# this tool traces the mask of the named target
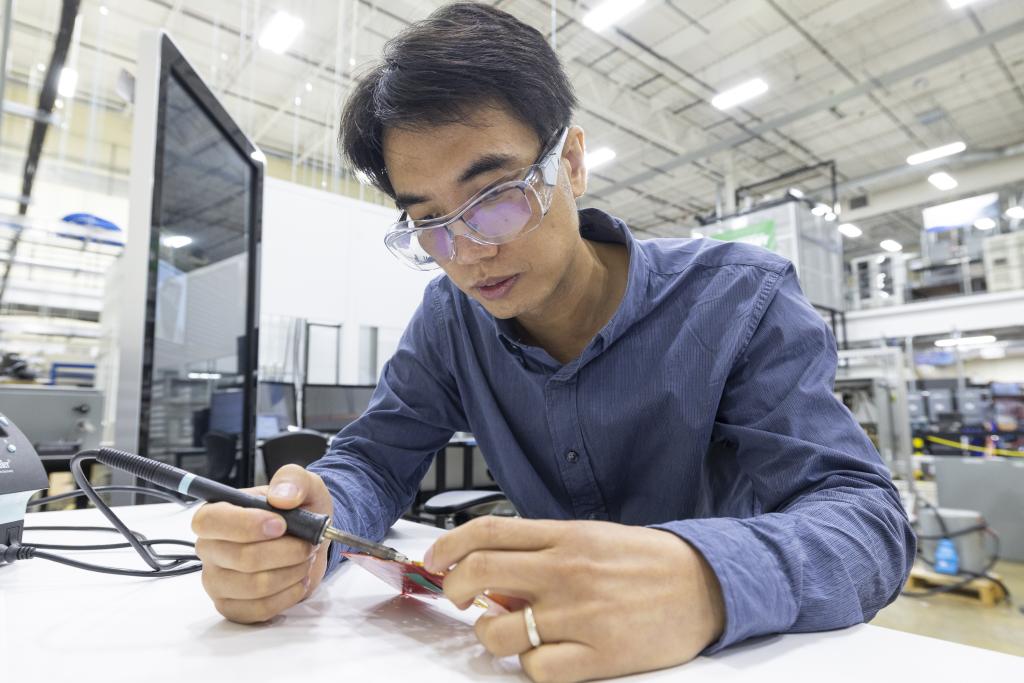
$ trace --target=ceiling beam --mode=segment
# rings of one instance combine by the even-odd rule
[[[38,99],[37,111],[45,117],[52,114],[57,95],[57,89],[61,73],[68,57],[80,4],[80,0],[63,0],[57,33],[50,61]],[[32,126],[22,179],[21,199],[18,204],[18,216],[26,215],[32,193],[35,178],[49,126],[49,122],[44,119],[35,119]],[[4,297],[20,239],[20,232],[12,242],[9,251],[10,259],[7,263],[3,277],[0,281],[0,303]]]

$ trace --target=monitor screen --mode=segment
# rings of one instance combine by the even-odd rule
[[[304,385],[303,406],[304,427],[324,432],[335,433],[361,416],[368,406],[376,387],[372,385]]]
[[[209,430],[231,434],[242,434],[244,395],[241,390],[229,390],[227,391],[214,391],[211,397]]]
[[[271,417],[275,419],[277,431],[284,431],[289,426],[298,426],[295,388],[291,383],[277,382],[260,382],[258,386],[257,401],[257,420],[261,417]]]

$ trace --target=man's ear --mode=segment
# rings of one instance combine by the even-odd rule
[[[568,164],[568,174],[572,191],[575,198],[579,198],[585,194],[587,187],[587,172],[585,166],[585,135],[583,129],[578,126],[570,126],[563,155]]]

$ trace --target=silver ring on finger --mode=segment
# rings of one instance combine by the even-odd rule
[[[524,618],[527,634],[531,647],[535,648],[539,647],[542,643],[538,630],[533,610],[531,606],[527,605],[524,610]]]

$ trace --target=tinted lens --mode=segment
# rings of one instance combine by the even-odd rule
[[[446,228],[442,227],[416,231],[415,238],[418,242],[420,248],[436,261],[446,261],[450,259],[452,254],[452,245],[450,233]]]
[[[496,239],[514,236],[530,226],[533,220],[534,208],[523,186],[514,186],[483,198],[463,215],[463,220],[484,238]]]

